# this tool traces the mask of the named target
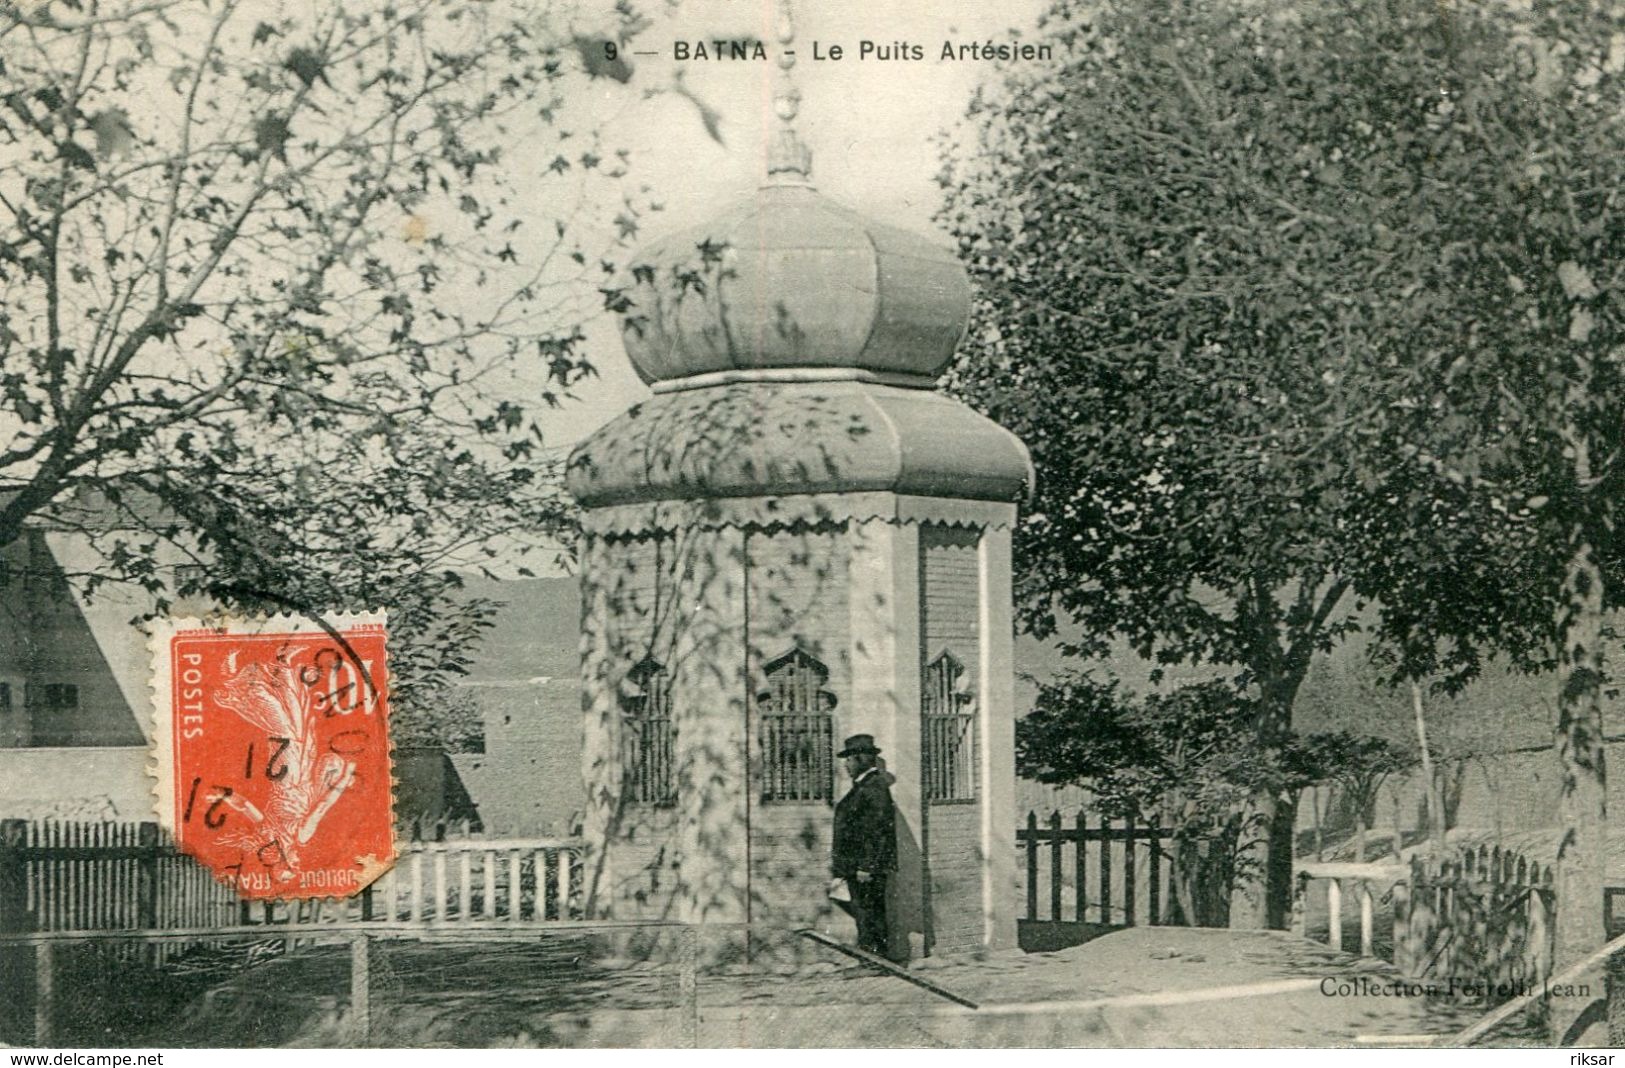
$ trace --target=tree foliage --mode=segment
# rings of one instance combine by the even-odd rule
[[[1561,768],[1557,831],[1558,958],[1572,961],[1604,938],[1594,903],[1602,891],[1608,832],[1602,698],[1607,679],[1605,613],[1625,599],[1620,508],[1625,500],[1620,428],[1625,427],[1625,220],[1618,177],[1625,136],[1617,119],[1625,102],[1625,12],[1615,4],[1550,4],[1465,10],[1440,25],[1433,124],[1428,128],[1409,251],[1431,296],[1430,315],[1416,317],[1395,398],[1402,402],[1391,481],[1441,512],[1477,516],[1487,534],[1477,552],[1438,552],[1414,533],[1420,512],[1394,516],[1372,548],[1371,583],[1382,590],[1384,638],[1414,674],[1437,666],[1436,649],[1459,663],[1489,649],[1530,668],[1555,668],[1554,740]],[[1575,1010],[1555,1014],[1557,1039]]]
[[[1401,677],[1463,683],[1493,651],[1529,667],[1563,667],[1558,736],[1587,807],[1600,807],[1600,612],[1615,594],[1620,406],[1618,159],[1625,55],[1618,12],[1590,4],[1439,5],[1415,0],[1295,5],[1059,2],[1043,26],[1066,57],[1058,70],[1013,66],[973,104],[967,125],[948,147],[944,214],[981,289],[975,320],[953,380],[960,393],[1027,439],[1040,472],[1039,501],[1018,532],[1018,589],[1026,625],[1042,634],[1063,620],[1082,626],[1085,653],[1119,635],[1152,659],[1236,665],[1259,700],[1261,743],[1283,739],[1307,664],[1349,630],[1360,599],[1376,601],[1380,644],[1396,656]]]
[[[1404,748],[1387,738],[1344,730],[1309,734],[1300,739],[1295,747],[1299,766],[1310,783],[1337,785],[1340,789],[1346,805],[1352,810],[1356,823],[1355,857],[1358,862],[1365,860],[1365,832],[1372,822],[1379,791],[1389,776],[1408,769],[1416,762]]]
[[[1256,759],[1251,743],[1252,707],[1221,682],[1202,683],[1137,700],[1114,680],[1102,682],[1086,672],[1069,674],[1040,685],[1033,711],[1017,723],[1017,771],[1025,777],[1052,785],[1086,785],[1107,815],[1164,820],[1164,826],[1178,835],[1206,835],[1230,819],[1238,801],[1245,798],[1260,778],[1276,778],[1286,771]]]
[[[539,414],[592,371],[581,344],[617,245],[635,233],[641,212],[620,190],[625,161],[575,120],[570,100],[586,90],[620,92],[627,77],[583,67],[605,39],[625,41],[644,24],[628,3],[601,9],[441,0],[245,3],[240,0],[44,0],[0,8],[0,359],[0,546],[36,523],[94,538],[101,560],[78,583],[137,582],[165,609],[177,594],[203,593],[235,607],[271,612],[390,607],[399,703],[431,713],[489,615],[489,603],[457,599],[456,570],[483,562],[505,545],[568,529],[568,516]],[[169,563],[198,561],[176,578]]]
[[[1254,731],[1255,708],[1222,681],[1200,683],[1137,700],[1114,680],[1101,682],[1086,672],[1068,674],[1040,686],[1033,711],[1017,723],[1016,756],[1018,773],[1042,783],[1086,786],[1101,813],[1155,822],[1173,834],[1173,893],[1184,921],[1206,926],[1225,922],[1239,843],[1263,830],[1256,820],[1250,825],[1241,813],[1245,800],[1261,791],[1274,793],[1299,789],[1299,771],[1288,747],[1275,760],[1257,750]]]
[[[1296,695],[1313,658],[1351,628],[1352,592],[1367,517],[1361,506],[1383,487],[1387,401],[1380,382],[1395,232],[1380,216],[1348,210],[1350,185],[1366,191],[1396,218],[1406,196],[1405,157],[1384,139],[1396,119],[1381,74],[1375,49],[1347,47],[1359,27],[1311,4],[1301,19],[1250,7],[1057,3],[1044,26],[1069,58],[1061,71],[1015,68],[972,105],[968,128],[948,151],[946,221],[981,289],[969,341],[952,376],[957,391],[1027,440],[1040,473],[1038,499],[1017,533],[1017,592],[1025,624],[1040,635],[1069,620],[1087,636],[1077,651],[1098,654],[1111,637],[1127,638],[1147,660],[1232,665],[1257,699],[1256,745],[1267,751],[1286,744]],[[1286,883],[1278,879],[1272,909],[1255,890],[1248,922],[1283,921]],[[1272,815],[1290,799],[1259,796],[1257,806]],[[1347,94],[1343,82],[1374,88]]]

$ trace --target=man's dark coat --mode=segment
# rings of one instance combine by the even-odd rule
[[[886,773],[874,768],[860,778],[835,807],[831,870],[833,875],[851,882],[858,871],[883,875],[896,870],[895,812]]]

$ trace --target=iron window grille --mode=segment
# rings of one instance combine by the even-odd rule
[[[622,722],[622,760],[624,795],[629,802],[671,806],[677,799],[675,768],[676,756],[676,725],[673,717],[669,674],[665,666],[646,656],[627,675],[628,691],[621,694]]]
[[[965,688],[964,665],[946,649],[925,668],[922,681],[922,746],[923,794],[927,801],[970,801],[977,797],[975,770],[975,717],[971,707],[973,697]]]
[[[824,689],[829,672],[817,659],[797,648],[763,666],[768,688],[757,695],[762,776],[762,799],[764,803],[830,802],[833,797],[833,710],[837,702],[834,694]]]

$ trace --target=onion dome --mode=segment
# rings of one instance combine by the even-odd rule
[[[819,369],[871,374],[906,385],[927,386],[946,368],[968,324],[971,293],[967,275],[955,256],[924,238],[865,218],[823,197],[810,186],[811,155],[793,126],[801,97],[792,80],[794,31],[787,4],[780,4],[778,79],[773,101],[780,126],[770,135],[766,182],[756,194],[717,219],[660,241],[636,257],[622,290],[630,302],[622,317],[625,346],[638,375],[650,385],[722,373],[731,377]]]
[[[868,219],[833,202],[801,182],[769,184],[718,219],[660,241],[636,259],[622,331],[627,352],[640,377],[650,384],[712,373],[807,368],[841,368],[932,381],[946,368],[967,326],[971,295],[967,274],[954,256],[922,237]]]
[[[1016,437],[960,402],[931,391],[967,329],[971,298],[968,276],[954,255],[922,237],[867,218],[822,197],[810,184],[810,154],[792,127],[800,95],[787,78],[794,52],[784,48],[775,103],[781,126],[770,140],[766,182],[754,195],[714,220],[660,241],[636,258],[621,287],[623,340],[634,368],[656,395],[606,425],[575,449],[566,467],[566,486],[589,509],[665,502],[886,493],[905,497],[1014,502],[1030,494],[1034,472],[1026,449]],[[794,34],[782,4],[779,42],[788,46]]]

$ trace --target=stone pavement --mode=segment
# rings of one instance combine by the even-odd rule
[[[1380,961],[1360,960],[1286,933],[1142,926],[1113,932],[1058,952],[930,959],[913,965],[921,976],[980,1005],[973,1011],[827,949],[817,963],[756,964],[700,973],[690,1001],[679,969],[652,962],[597,960],[586,940],[554,937],[531,943],[463,945],[405,943],[382,947],[373,968],[373,1044],[394,1046],[739,1047],[1144,1047],[1420,1045],[1418,1036],[1449,1035],[1481,1016],[1483,1008],[1405,996],[1361,996],[1356,987],[1393,980],[1392,969]],[[281,959],[222,985],[159,1035],[170,1045],[286,1045],[344,1045],[348,956],[320,949]],[[1486,1045],[1539,1044],[1524,1036],[1504,1031]]]
[[[700,1039],[703,1045],[841,1046],[1289,1046],[1420,1045],[1418,1036],[1449,1035],[1486,1011],[1478,1007],[1366,992],[1396,977],[1383,961],[1362,961],[1285,933],[1154,927],[1118,931],[1061,952],[922,961],[915,967],[934,982],[979,1004],[979,1011],[962,1010],[900,980],[842,970],[824,975],[802,974],[789,984],[762,982],[745,998],[726,999],[722,988],[702,982]]]

